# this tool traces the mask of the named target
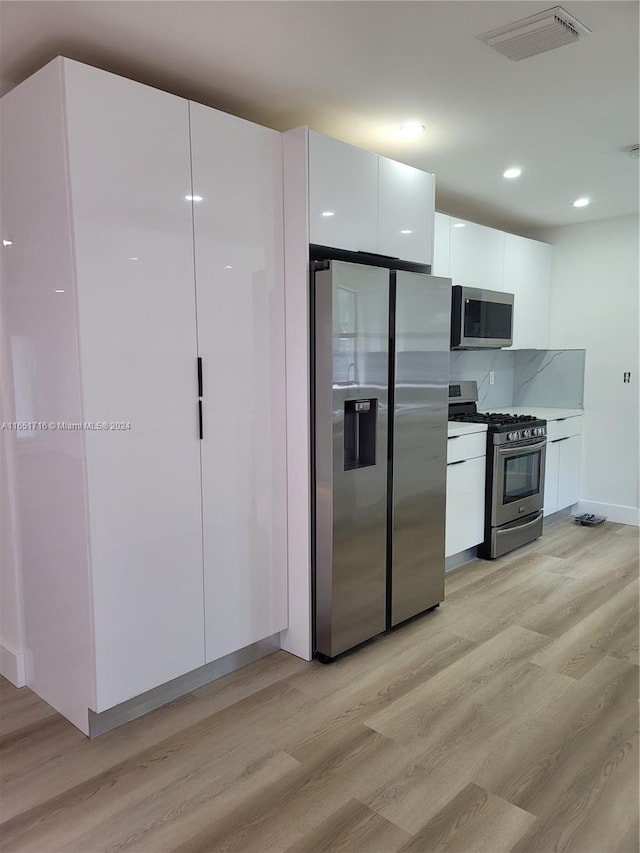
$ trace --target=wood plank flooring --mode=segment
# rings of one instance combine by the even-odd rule
[[[440,609],[370,643],[330,665],[305,663],[281,651],[91,742],[30,692],[0,680],[1,850],[74,853],[237,851],[244,853],[551,853],[638,853],[638,530],[609,522],[590,530],[565,519],[549,528],[539,541],[496,561],[476,561],[447,576],[446,599]]]

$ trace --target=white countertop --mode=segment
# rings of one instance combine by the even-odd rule
[[[583,415],[583,409],[577,409],[541,407],[533,405],[528,406],[522,406],[518,407],[508,406],[504,410],[515,415],[532,415],[548,421]]]
[[[470,434],[483,432],[487,431],[487,424],[451,422],[448,423],[448,437],[455,437]]]

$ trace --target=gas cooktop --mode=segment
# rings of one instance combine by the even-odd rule
[[[493,426],[494,425],[501,426],[528,423],[538,420],[535,416],[529,415],[515,415],[504,413],[490,413],[469,412],[460,414],[450,413],[448,420],[453,421],[472,423],[481,423]]]
[[[533,415],[516,415],[508,413],[483,413],[477,411],[477,384],[473,381],[463,381],[449,384],[449,409],[448,420],[453,422],[486,424],[489,434],[495,436],[492,443],[498,443],[530,440],[534,438],[540,438],[546,436],[546,421]]]
[[[457,422],[486,424],[490,432],[499,433],[512,431],[514,428],[519,429],[525,426],[529,428],[531,436],[544,435],[536,428],[544,426],[546,422],[532,415],[516,415],[505,413],[455,412],[450,409],[448,420]]]

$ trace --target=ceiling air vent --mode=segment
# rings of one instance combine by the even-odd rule
[[[504,26],[477,37],[511,60],[518,61],[543,52],[575,42],[592,32],[561,7],[558,6],[508,25]]]

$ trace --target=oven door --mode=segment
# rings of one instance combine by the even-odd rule
[[[493,453],[492,500],[492,526],[497,526],[528,517],[542,509],[543,505],[545,464],[546,458],[546,438],[512,446],[495,446]]]

